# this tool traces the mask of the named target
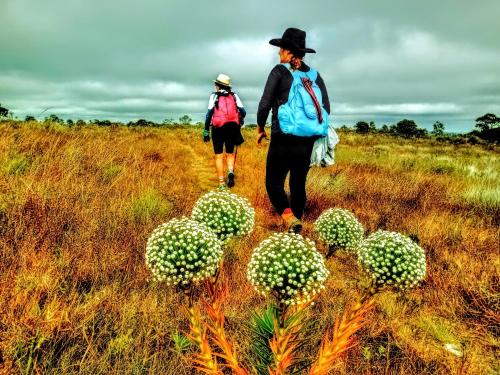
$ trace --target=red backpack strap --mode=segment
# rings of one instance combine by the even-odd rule
[[[301,79],[304,87],[308,93],[310,95],[317,113],[319,123],[323,123],[323,117],[322,113],[321,106],[313,90],[312,86],[312,82],[309,78],[305,77],[302,77]]]

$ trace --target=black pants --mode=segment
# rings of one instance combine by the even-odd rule
[[[306,179],[309,169],[312,150],[315,138],[307,137],[299,137],[281,134],[276,134],[272,136],[267,157],[266,172],[266,187],[269,198],[276,210],[281,215],[286,208],[290,207],[295,216],[300,219],[302,217],[306,201]],[[290,193],[290,204],[285,192],[284,187],[285,180],[288,173],[290,173],[289,183]]]

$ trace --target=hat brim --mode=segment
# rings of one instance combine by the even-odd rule
[[[284,44],[281,38],[270,39],[269,44],[270,44],[274,46],[285,48],[294,48],[286,44]],[[317,52],[313,49],[309,48],[305,48],[301,49],[299,47],[298,51],[308,53],[315,53]]]
[[[229,85],[220,81],[216,80],[213,80],[213,82],[221,86],[227,87],[231,87],[230,83]]]

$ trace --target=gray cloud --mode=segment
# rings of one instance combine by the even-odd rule
[[[27,114],[37,115],[50,106],[47,112],[74,118],[102,117],[126,120],[142,117],[158,120],[188,113],[196,120],[202,120],[214,77],[221,71],[231,75],[236,89],[247,106],[250,121],[255,121],[255,112],[268,72],[277,61],[277,49],[267,44],[270,38],[279,36],[287,26],[298,26],[308,31],[308,43],[318,51],[318,55],[307,55],[307,61],[319,70],[327,83],[332,101],[332,117],[337,124],[365,119],[388,124],[404,117],[411,117],[428,127],[436,120],[444,121],[449,130],[466,130],[472,128],[474,118],[486,112],[500,112],[500,44],[497,17],[499,6],[497,1],[485,0],[479,5],[469,1],[445,0],[438,3],[427,0],[412,3],[390,0],[348,2],[321,0],[307,4],[302,1],[266,1],[238,2],[223,0],[216,3],[203,1],[186,2],[157,0],[134,1],[70,0],[2,0],[0,7],[0,102],[22,117]]]

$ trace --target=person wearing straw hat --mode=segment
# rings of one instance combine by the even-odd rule
[[[233,187],[235,184],[235,174],[234,170],[237,147],[244,142],[240,129],[246,114],[242,101],[237,94],[232,91],[230,76],[220,73],[214,81],[215,87],[215,92],[210,96],[203,134],[203,138],[204,142],[210,142],[210,133],[209,128],[212,127],[211,131],[217,176],[219,181],[219,189],[226,189],[226,183],[224,175],[224,147],[228,172],[227,177],[227,187]]]
[[[281,38],[269,40],[270,45],[279,47],[280,64],[276,65],[270,72],[258,107],[257,118],[257,143],[268,138],[265,126],[269,113],[272,109],[271,137],[266,164],[266,188],[270,201],[282,219],[289,232],[299,233],[302,229],[302,218],[306,201],[306,180],[310,165],[311,155],[315,140],[328,135],[328,118],[330,106],[326,87],[321,75],[302,61],[307,53],[316,53],[313,49],[306,47],[306,32],[296,28],[287,28]],[[284,189],[285,180],[289,173],[290,201]]]

